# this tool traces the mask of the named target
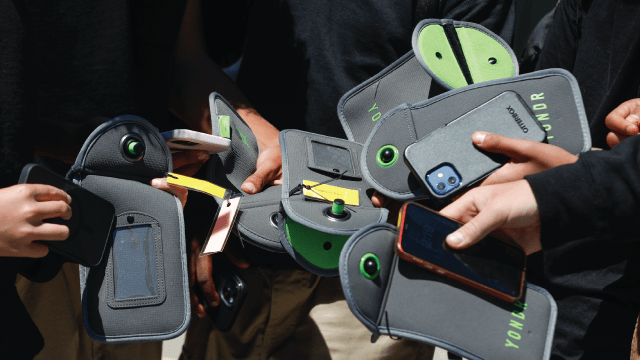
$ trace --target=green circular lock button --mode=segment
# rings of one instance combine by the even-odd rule
[[[130,154],[135,157],[139,156],[141,153],[143,149],[143,145],[142,143],[138,141],[133,140],[128,143],[127,149]]]
[[[332,205],[331,211],[333,214],[340,215],[344,213],[344,201],[341,199],[335,199]]]
[[[366,253],[368,254],[363,255],[360,261],[360,272],[365,278],[369,280],[373,280],[378,277],[380,270],[380,265],[379,260],[375,254],[371,253]]]
[[[391,145],[385,145],[379,149],[376,156],[376,160],[379,166],[384,167],[388,167],[394,164],[398,160],[399,156],[399,151],[395,146]]]

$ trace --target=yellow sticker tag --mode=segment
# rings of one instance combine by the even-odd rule
[[[212,183],[202,180],[182,175],[172,173],[168,173],[167,179],[167,183],[170,184],[184,187],[193,190],[205,193],[211,196],[216,197],[220,199],[224,199],[227,192],[226,189]]]
[[[303,180],[303,186],[302,190],[304,196],[327,201],[332,202],[336,199],[342,199],[346,205],[359,206],[359,191],[357,190],[343,188],[326,184],[319,185],[315,182],[307,180]],[[312,188],[308,189],[304,186],[309,186]]]

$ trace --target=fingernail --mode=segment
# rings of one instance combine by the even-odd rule
[[[72,200],[72,197],[71,196],[67,194],[67,201],[68,199],[67,203],[70,204],[71,204]]]
[[[458,247],[459,246],[463,243],[463,235],[457,232],[455,232],[447,236],[446,240],[449,245],[452,246]]]
[[[638,132],[638,128],[639,127],[635,126],[632,125],[627,127],[627,132],[630,134],[637,134]]]
[[[153,179],[151,183],[152,186],[160,186],[161,184],[161,180],[156,178],[157,179]]]
[[[256,190],[255,186],[251,183],[249,182],[245,182],[241,187],[242,190],[248,193],[249,193],[253,194]]]
[[[198,160],[203,161],[207,160],[211,157],[206,153],[203,152],[198,155]]]
[[[477,132],[472,135],[472,140],[475,144],[480,145],[482,145],[486,137],[486,133],[482,132]]]

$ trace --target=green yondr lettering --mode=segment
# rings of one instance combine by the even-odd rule
[[[508,339],[506,339],[506,342],[505,347],[513,347],[517,349],[519,348],[519,346],[515,344]]]
[[[250,148],[249,144],[247,143],[246,136],[242,133],[238,127],[236,127],[237,130],[242,140],[247,147]]]

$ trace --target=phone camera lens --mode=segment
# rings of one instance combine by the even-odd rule
[[[456,177],[452,176],[448,178],[448,180],[449,184],[454,185],[458,182],[457,181]]]
[[[447,187],[446,186],[443,182],[439,182],[436,186],[438,190],[442,191],[443,190]]]
[[[238,295],[238,290],[237,285],[227,284],[223,287],[222,296],[224,299],[229,305],[233,305]]]

